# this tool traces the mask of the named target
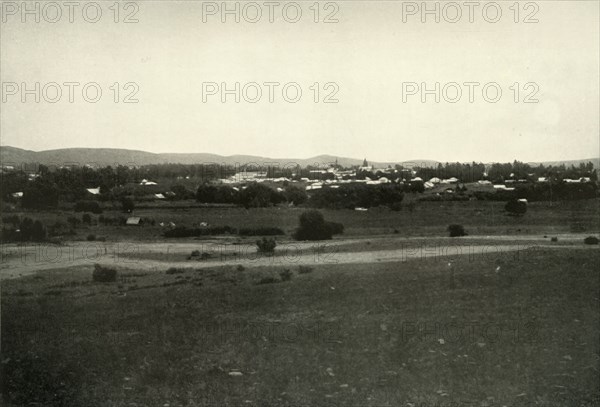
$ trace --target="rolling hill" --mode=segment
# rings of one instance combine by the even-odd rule
[[[321,155],[309,158],[275,158],[247,155],[238,155],[224,156],[206,153],[165,153],[159,154],[136,150],[100,148],[72,148],[38,151],[27,150],[9,146],[0,146],[0,161],[3,166],[10,165],[17,167],[27,164],[61,165],[94,165],[99,166],[132,165],[136,166],[167,163],[190,164],[242,165],[250,163],[256,163],[263,166],[276,163],[280,166],[291,166],[298,164],[302,166],[311,165],[318,165],[323,166],[336,161],[343,166],[361,165],[364,160],[355,158],[339,157],[331,155]],[[389,165],[402,164],[406,166],[436,166],[438,161],[422,159],[408,161],[388,162],[368,162],[378,168],[384,168]],[[591,158],[587,159],[541,162],[545,165],[577,165],[591,161],[597,169],[600,165],[600,158]]]

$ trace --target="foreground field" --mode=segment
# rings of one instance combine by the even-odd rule
[[[100,406],[300,406],[415,406],[419,405],[528,406],[591,406],[600,404],[599,376],[599,250],[572,245],[532,249],[493,257],[427,257],[369,264],[274,265],[226,265],[196,268],[189,264],[170,273],[121,268],[116,283],[92,283],[90,266],[53,270],[2,282],[2,383],[5,405]],[[293,274],[289,281],[282,272],[287,268]]]

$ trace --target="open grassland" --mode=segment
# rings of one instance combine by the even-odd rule
[[[371,264],[350,264],[253,266],[246,264],[208,268],[185,268],[159,272],[119,268],[116,283],[92,283],[92,266],[59,269],[2,282],[2,385],[5,405],[82,406],[302,406],[416,406],[420,405],[515,406],[594,406],[600,404],[599,375],[600,316],[598,312],[600,251],[574,246],[541,248],[492,257],[437,257]],[[353,215],[345,224],[360,228],[362,215],[371,216],[377,230],[387,227],[374,211]],[[534,207],[521,221],[538,225]],[[548,212],[555,217],[570,217],[555,209]],[[242,209],[227,220],[244,218]],[[411,218],[407,212],[400,212],[398,218]],[[579,211],[572,218],[588,219]],[[334,211],[325,215],[336,222]]]
[[[401,211],[392,211],[386,208],[372,208],[365,212],[350,210],[321,210],[327,220],[341,223],[345,226],[344,235],[348,237],[399,234],[403,236],[445,236],[447,226],[452,223],[462,224],[470,235],[531,234],[543,234],[581,232],[600,233],[599,200],[552,202],[531,202],[527,212],[523,217],[508,216],[504,210],[504,202],[478,201],[416,202],[414,206],[408,204],[412,198],[409,194]],[[165,240],[162,234],[165,229],[158,224],[162,222],[172,222],[179,226],[194,227],[205,221],[212,226],[229,226],[235,228],[252,228],[268,226],[279,227],[289,236],[298,225],[298,217],[306,208],[279,207],[247,209],[236,207],[218,207],[200,206],[189,200],[189,202],[164,202],[148,207],[141,205],[134,211],[136,216],[155,220],[154,226],[108,226],[97,224],[98,215],[92,215],[94,225],[76,227],[76,236],[66,238],[84,240],[89,233],[115,241]],[[59,220],[65,221],[70,216],[81,217],[81,213],[69,211],[50,211],[32,212],[14,213],[42,220],[48,226]],[[102,213],[107,217],[129,216],[115,209]]]

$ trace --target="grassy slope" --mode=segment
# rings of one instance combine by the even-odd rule
[[[237,270],[233,268],[186,272],[172,275],[123,272],[120,283],[92,284],[89,270],[67,270],[2,283],[2,384],[10,406],[33,401],[55,406],[181,405],[256,405],[395,406],[410,403],[506,406],[533,405],[589,406],[598,404],[599,356],[599,251],[557,250],[540,250],[488,260],[458,261],[451,267],[442,259],[370,265],[323,265],[306,274],[295,274],[291,281],[272,284],[255,284],[266,275],[276,275],[282,268]],[[462,337],[439,328],[411,335],[411,323],[424,324],[430,329],[452,323],[462,328]],[[229,376],[233,370],[242,372],[242,376]],[[449,270],[455,269],[454,281]]]

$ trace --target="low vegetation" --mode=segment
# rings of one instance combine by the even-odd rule
[[[117,270],[114,268],[103,266],[99,264],[95,264],[92,276],[93,281],[100,282],[115,282],[117,278]]]
[[[316,210],[309,210],[302,213],[299,218],[299,226],[294,233],[293,236],[296,240],[305,241],[310,241],[327,240],[331,239],[333,235],[343,233],[344,229],[343,225],[339,223],[325,221],[323,214]]]
[[[257,253],[269,254],[274,252],[277,245],[277,244],[275,240],[276,239],[263,237],[262,239],[256,241],[257,249]]]
[[[447,229],[449,233],[450,237],[459,237],[466,236],[467,234],[463,226],[459,224],[450,224]]]

